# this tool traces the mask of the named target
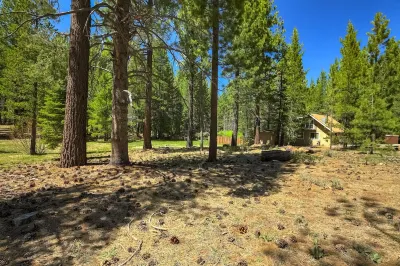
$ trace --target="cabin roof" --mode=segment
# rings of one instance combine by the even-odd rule
[[[327,130],[331,131],[331,127],[333,133],[342,133],[344,132],[340,123],[336,120],[330,116],[326,115],[318,114],[310,114],[311,118],[312,118],[327,129]]]

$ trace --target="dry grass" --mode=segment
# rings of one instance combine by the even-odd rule
[[[168,149],[159,149],[155,151],[132,153],[133,166],[115,168],[107,165],[94,165],[73,169],[60,169],[51,164],[30,165],[4,170],[0,174],[0,212],[0,258],[12,262],[28,261],[26,265],[119,265],[131,258],[125,265],[245,265],[314,265],[367,265],[379,262],[385,265],[398,265],[400,253],[400,169],[394,156],[387,160],[383,157],[373,164],[364,155],[353,152],[336,152],[325,157],[322,152],[316,156],[323,157],[314,164],[282,164],[278,162],[264,163],[259,161],[259,150],[247,154],[233,153],[220,154],[221,160],[216,164],[205,163],[206,155],[196,151]],[[16,227],[9,224],[17,215],[37,210],[41,214],[34,220],[35,228]],[[315,260],[315,249],[321,258]],[[134,253],[141,242],[140,251]]]

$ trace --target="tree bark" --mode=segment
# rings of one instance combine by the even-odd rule
[[[144,140],[143,147],[144,150],[148,149],[152,149],[151,134],[152,114],[152,83],[153,69],[152,71],[153,65],[153,58],[152,41],[150,35],[148,40],[147,57],[147,65],[148,77],[146,87],[145,115],[144,128],[143,136]],[[149,9],[153,9],[153,0],[148,0],[148,5]],[[150,21],[150,25],[152,24]]]
[[[130,36],[129,29],[129,20],[127,19],[130,7],[130,0],[116,0],[116,20],[118,31],[113,37],[114,49],[113,72],[114,70],[113,79],[112,115],[112,152],[110,164],[115,165],[124,165],[129,164],[128,141],[128,116],[129,94],[125,91],[128,91],[128,52]]]
[[[238,137],[239,119],[239,93],[237,84],[235,85],[234,104],[234,120],[232,137],[231,142],[231,146],[233,147],[237,147],[238,143]],[[239,71],[237,70],[235,74],[236,80],[238,80],[239,76]]]
[[[277,143],[279,146],[283,146],[283,141],[284,143],[283,136],[283,109],[283,76],[282,72],[278,75],[280,75],[279,95],[279,108],[278,119],[277,138]]]
[[[36,82],[34,82],[33,87],[33,102],[32,119],[31,132],[30,151],[30,155],[35,155],[36,153],[36,149],[37,129],[37,124],[38,96],[38,83]]]
[[[219,0],[213,0],[212,3],[212,50],[212,69],[211,92],[211,113],[210,130],[209,153],[208,161],[212,162],[216,161],[217,157],[217,120],[218,98],[218,70],[219,48]]]
[[[260,100],[257,96],[255,110],[255,133],[254,144],[258,145],[259,143],[260,145]]]
[[[188,121],[187,140],[186,147],[189,148],[193,147],[193,128],[194,110],[193,112],[194,106],[194,75],[192,72],[190,75],[189,93],[189,97],[188,116]]]
[[[202,120],[204,119],[201,119],[200,128],[201,126],[200,133],[200,151],[203,151],[204,147],[204,142],[203,129],[204,127],[203,122]]]
[[[68,80],[67,84],[65,114],[62,150],[60,163],[62,167],[70,167],[84,165],[86,164],[86,138],[87,116],[88,82],[90,45],[90,17],[90,11],[74,13],[71,16],[70,39]],[[90,8],[90,0],[72,0],[71,8],[74,10],[85,8]]]

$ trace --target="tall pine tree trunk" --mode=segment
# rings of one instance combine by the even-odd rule
[[[216,161],[217,157],[217,119],[218,97],[218,76],[219,42],[219,0],[213,0],[212,3],[212,64],[212,68],[211,91],[211,113],[210,130],[209,153],[208,161],[212,162]]]
[[[129,31],[129,19],[127,19],[130,7],[130,0],[116,0],[116,23],[118,23],[118,30],[114,35],[113,39],[114,47],[113,72],[114,70],[113,81],[112,112],[112,151],[110,163],[114,165],[122,165],[129,164],[128,143],[128,116],[129,94],[127,93],[128,89],[128,52],[130,36]]]
[[[283,146],[283,141],[284,143],[283,136],[283,95],[284,97],[283,90],[283,75],[281,71],[280,76],[279,95],[279,111],[278,115],[277,132],[277,143],[279,146]]]
[[[153,57],[152,42],[150,34],[149,36],[148,42],[147,57],[147,65],[148,77],[146,87],[145,113],[144,130],[143,135],[144,141],[143,148],[144,150],[148,149],[152,149],[151,136],[151,129],[152,119],[151,115],[152,111],[152,91],[153,61]],[[149,9],[153,9],[153,0],[148,0],[148,5]],[[152,24],[150,21],[150,25]]]
[[[255,111],[255,133],[254,144],[260,144],[260,100],[257,96],[256,100]]]
[[[31,132],[30,151],[30,155],[35,155],[36,153],[36,149],[37,129],[37,122],[38,102],[38,83],[36,82],[34,82],[33,87],[33,102],[32,119]]]
[[[65,116],[61,157],[60,163],[62,167],[70,167],[84,165],[86,164],[86,138],[87,116],[88,82],[90,45],[89,41],[90,35],[90,11],[85,11],[71,14],[70,38],[69,59],[69,65],[67,86],[66,95]],[[74,10],[85,8],[90,8],[90,0],[72,0],[71,8]]]
[[[234,103],[234,117],[233,130],[231,142],[231,146],[233,147],[237,147],[238,143],[238,137],[239,119],[239,93],[237,84],[237,82],[235,86]],[[239,77],[239,71],[236,71],[235,75],[236,79],[237,81]]]
[[[194,110],[193,112],[194,106],[194,75],[192,70],[190,75],[189,90],[189,97],[188,116],[188,121],[187,140],[186,147],[190,149],[193,145],[193,124]]]
[[[204,147],[204,137],[203,133],[204,129],[203,131],[204,126],[203,119],[202,117],[200,124],[200,151],[203,151]]]

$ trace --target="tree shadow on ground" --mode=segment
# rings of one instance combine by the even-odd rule
[[[212,194],[217,188],[228,188],[228,195],[232,197],[246,198],[272,194],[280,192],[279,176],[284,173],[294,172],[295,165],[287,165],[277,162],[261,162],[258,155],[227,155],[215,163],[206,163],[204,157],[199,155],[189,157],[173,152],[170,157],[145,160],[141,159],[129,166],[121,167],[113,167],[106,165],[96,167],[92,166],[81,167],[63,178],[64,182],[57,185],[39,184],[26,193],[0,195],[0,261],[0,265],[32,265],[36,263],[50,265],[70,265],[76,263],[80,252],[85,251],[88,257],[99,249],[106,247],[115,237],[115,230],[131,223],[142,221],[145,227],[145,218],[155,213],[160,213],[164,205],[180,206],[179,202],[188,201],[195,205],[194,200],[201,195]],[[29,213],[34,215],[25,221],[19,225],[15,225],[16,218]],[[31,166],[26,166],[26,172],[31,171]]]
[[[363,218],[368,222],[370,226],[377,230],[381,233],[388,237],[399,245],[400,245],[400,219],[395,220],[396,216],[400,214],[399,210],[390,206],[385,206],[383,205],[375,199],[367,197],[362,197],[361,200],[363,200]]]
[[[329,247],[325,250],[327,257],[332,256],[350,265],[374,265],[380,262],[381,258],[385,258],[385,254],[380,253],[382,249],[382,235],[386,236],[387,245],[392,245],[400,247],[400,221],[395,221],[395,216],[400,214],[399,210],[392,207],[385,206],[380,203],[376,199],[364,196],[360,198],[360,202],[362,219],[356,218],[356,204],[344,199],[338,199],[337,201],[344,208],[342,212],[338,212],[339,207],[326,208],[326,215],[331,216],[341,216],[344,221],[349,223],[353,226],[361,226],[366,224],[377,231],[367,231],[371,237],[370,240],[364,240],[352,238],[338,233],[331,236],[329,241],[327,240],[323,241],[324,247]],[[386,265],[398,265],[398,262],[391,262],[385,261]]]

